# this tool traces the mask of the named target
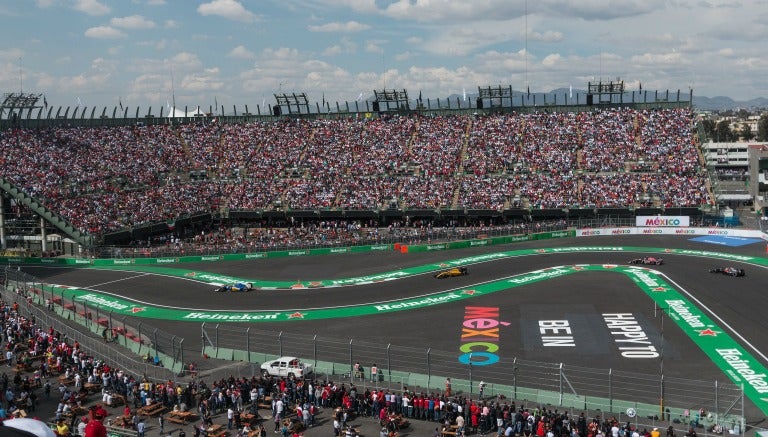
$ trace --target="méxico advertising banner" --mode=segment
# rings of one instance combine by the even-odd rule
[[[640,227],[644,227],[648,226],[653,227],[686,227],[690,226],[689,216],[636,216],[636,226]]]

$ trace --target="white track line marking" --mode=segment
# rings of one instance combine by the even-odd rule
[[[666,275],[657,271],[658,273],[675,286],[690,299],[696,303],[699,307],[699,308],[704,310],[724,327],[726,328],[750,349],[757,354],[766,362],[768,362],[768,358],[764,353],[759,350],[711,309],[708,307],[691,293],[677,283]]]
[[[152,274],[150,273],[144,273],[140,274],[124,278],[91,285],[83,288],[88,288],[101,286],[115,283],[129,280],[146,276]]]

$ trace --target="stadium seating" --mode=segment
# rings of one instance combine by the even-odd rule
[[[386,116],[371,119],[295,120],[233,124],[206,122],[171,127],[167,125],[120,127],[17,129],[0,132],[0,174],[63,215],[82,231],[99,234],[142,224],[170,220],[187,213],[218,212],[221,208],[270,210],[278,206],[293,209],[374,209],[391,207],[415,209],[456,208],[486,209],[521,208],[572,208],[662,206],[697,207],[711,202],[705,185],[706,175],[693,139],[694,121],[691,109],[647,109],[617,108],[582,112],[432,116],[426,117]]]

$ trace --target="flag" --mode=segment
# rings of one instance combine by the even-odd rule
[[[167,99],[166,104],[166,105],[170,112],[171,107],[170,103]]]
[[[218,111],[218,105],[217,98],[215,95],[215,111]]]
[[[571,99],[573,98],[573,94],[572,83],[569,87],[569,98]]]
[[[322,98],[322,106],[325,107],[325,100],[324,93],[323,91]]]
[[[358,101],[362,101],[363,99],[363,94],[362,92],[358,95],[357,100]]]
[[[124,108],[123,109],[123,105],[121,101],[121,98],[119,98],[119,105],[122,112]]]
[[[466,101],[466,90],[467,89],[463,88],[463,101],[467,102]]]
[[[44,105],[46,109],[48,107],[48,103],[46,98],[44,95]]]
[[[640,81],[639,84],[639,91],[642,91],[642,85]]]
[[[83,105],[82,104],[80,97],[77,97],[77,106]]]
[[[419,101],[422,101],[422,92],[420,89],[419,97]]]
[[[172,231],[175,229],[175,219],[168,219],[166,223],[169,230]]]
[[[530,88],[528,85],[527,90],[527,94],[529,98],[530,96]]]

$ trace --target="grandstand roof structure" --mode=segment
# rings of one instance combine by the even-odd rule
[[[30,111],[36,108],[42,107],[37,104],[43,94],[26,93],[20,92],[18,93],[4,93],[0,107],[0,118],[4,117],[7,110],[9,115],[16,112],[17,110],[20,115],[24,110]]]
[[[281,111],[274,111],[273,105],[253,104],[239,108],[235,105],[226,105],[232,112],[225,112],[225,104],[220,104],[221,112],[217,109],[215,114],[220,122],[244,122],[257,120],[268,121],[280,117],[336,118],[340,117],[361,116],[378,111],[370,105],[378,101],[379,110],[395,109],[401,114],[415,113],[424,114],[476,113],[481,114],[499,111],[516,112],[556,111],[577,112],[610,107],[655,108],[692,107],[693,89],[686,93],[665,91],[637,90],[612,93],[608,99],[596,99],[588,106],[589,91],[573,89],[571,93],[516,91],[504,86],[502,106],[477,104],[490,98],[498,102],[498,98],[482,96],[482,89],[493,91],[496,87],[478,87],[478,94],[445,98],[423,97],[421,93],[414,97],[404,89],[387,89],[374,91],[377,100],[370,101],[360,98],[354,101],[332,102],[323,97],[322,102],[311,102],[305,93],[295,94],[299,100],[275,104]],[[70,107],[52,104],[42,107],[31,100],[10,100],[7,109],[14,101],[19,109],[24,102],[26,111],[15,113],[14,122],[23,127],[46,127],[58,125],[79,126],[110,126],[142,123],[146,125],[166,123],[169,117],[150,116],[167,112],[162,107],[155,110],[150,107],[146,112],[120,104],[119,107],[79,107],[72,111]],[[190,106],[198,110],[187,110],[183,115],[179,106],[171,110],[173,120],[193,122],[203,113],[213,115],[213,107],[208,111],[199,112],[199,106]],[[11,127],[11,111],[2,110],[0,114],[0,130]],[[31,94],[27,96],[41,98],[41,94]],[[276,96],[289,96],[278,92]],[[18,99],[18,93],[12,97]]]

